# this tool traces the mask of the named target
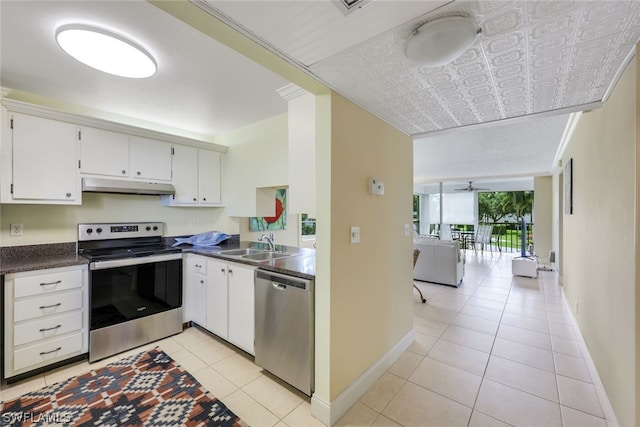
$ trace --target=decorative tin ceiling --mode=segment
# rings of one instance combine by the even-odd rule
[[[302,64],[333,89],[357,103],[407,134],[413,135],[539,113],[574,108],[603,100],[632,53],[640,37],[640,1],[456,1],[398,24],[393,28],[351,46],[344,39],[343,50],[328,52],[323,58],[304,56],[302,47],[292,48],[284,42],[283,34],[297,34],[296,40],[309,40],[310,45],[326,35],[321,25],[312,25],[305,19],[282,21],[273,11],[281,2],[230,2],[209,0],[209,4],[297,62]],[[473,47],[451,64],[436,68],[421,67],[409,62],[404,55],[404,44],[413,29],[428,19],[449,12],[467,12],[483,30]],[[443,2],[386,2],[379,0],[368,4],[341,20],[352,20],[354,34],[361,34],[362,18],[377,12],[373,6],[398,8],[423,3],[435,8]],[[252,23],[256,15],[269,24],[258,27]],[[301,2],[313,8],[326,1]]]

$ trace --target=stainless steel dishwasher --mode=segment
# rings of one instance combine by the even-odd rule
[[[255,363],[311,397],[314,388],[314,281],[257,269],[255,275]]]

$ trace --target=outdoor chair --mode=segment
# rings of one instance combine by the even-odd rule
[[[476,250],[476,245],[479,244],[481,245],[481,251],[485,251],[484,250],[485,245],[489,245],[489,250],[492,254],[491,247],[492,236],[493,226],[491,225],[479,225],[475,238],[474,246],[474,250]]]

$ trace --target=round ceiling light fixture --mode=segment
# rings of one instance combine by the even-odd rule
[[[458,14],[456,15],[444,16],[428,21],[416,28],[407,40],[405,48],[405,55],[412,62],[429,67],[438,67],[454,61],[472,46],[481,30],[470,17]]]
[[[148,52],[135,43],[117,34],[102,29],[80,24],[72,24],[59,27],[56,32],[56,40],[59,46],[68,54],[77,60],[95,69],[117,76],[132,78],[146,78],[155,74],[157,70],[156,62]]]

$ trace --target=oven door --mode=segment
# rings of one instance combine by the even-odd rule
[[[90,298],[91,302],[90,329],[94,330],[181,307],[182,303],[182,255],[178,253],[94,262],[90,263]]]

